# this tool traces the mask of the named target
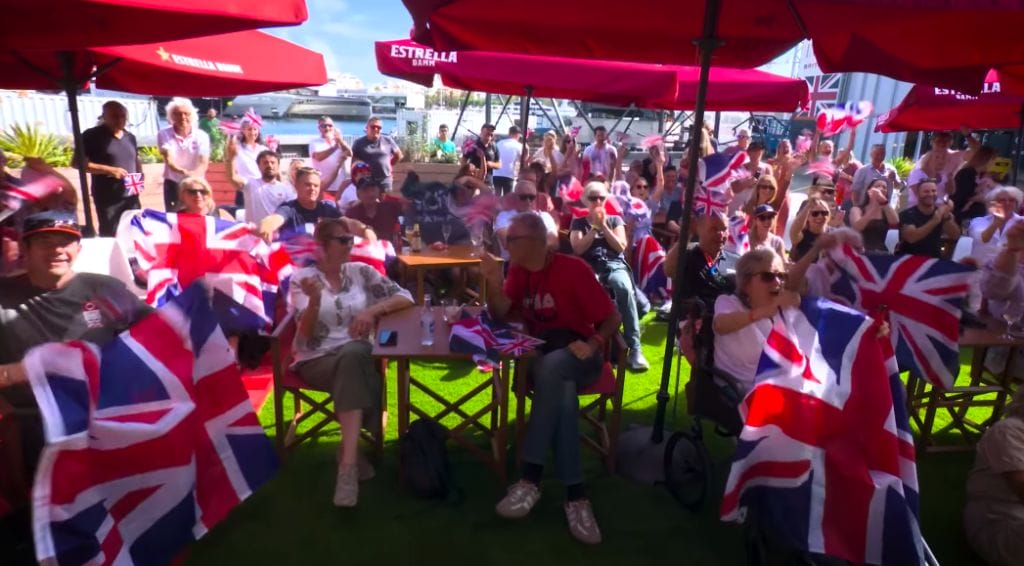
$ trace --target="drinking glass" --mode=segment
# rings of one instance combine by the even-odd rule
[[[444,239],[445,247],[448,247],[449,240],[452,230],[452,225],[449,223],[444,223],[442,226],[442,234]]]
[[[473,227],[470,232],[470,237],[474,255],[481,249],[483,242],[483,230],[479,227]]]
[[[450,325],[457,321],[461,312],[462,308],[456,300],[452,298],[445,298],[441,300],[442,312],[445,323]]]
[[[1024,304],[1018,303],[1008,303],[1002,314],[1002,317],[1006,323],[1006,329],[1002,338],[1006,340],[1013,340],[1015,337],[1010,333],[1013,327],[1024,315]]]

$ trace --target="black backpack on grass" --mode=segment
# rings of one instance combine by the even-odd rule
[[[431,419],[416,419],[402,437],[399,445],[401,476],[404,484],[417,496],[426,499],[436,499],[445,500],[453,490],[451,472],[446,446],[447,434],[443,426]]]

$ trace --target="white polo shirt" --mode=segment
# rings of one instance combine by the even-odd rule
[[[309,152],[312,166],[320,172],[322,178],[325,178],[336,170],[343,155],[343,150],[339,149],[330,154],[326,159],[321,161],[314,158],[314,154],[336,146],[336,142],[333,138],[329,140],[319,137],[312,140],[309,145]],[[346,159],[338,171],[337,176],[330,186],[321,188],[325,191],[336,194],[341,188],[344,181],[348,175],[348,170],[350,166],[350,159]]]
[[[184,137],[178,136],[171,125],[158,131],[157,144],[159,148],[166,151],[169,158],[175,162],[178,166],[187,170],[192,170],[198,167],[203,157],[209,158],[210,152],[210,140],[208,134],[197,127],[193,127],[190,134]],[[173,171],[165,164],[164,178],[176,182],[181,182],[187,175]]]

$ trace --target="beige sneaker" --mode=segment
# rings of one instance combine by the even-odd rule
[[[510,487],[507,494],[496,506],[496,511],[499,516],[510,519],[517,519],[525,517],[539,500],[540,496],[540,489],[534,484],[525,480],[520,480]]]
[[[358,466],[352,466],[339,467],[336,480],[336,485],[333,500],[334,505],[338,507],[353,507],[357,505],[359,488],[358,481]]]
[[[594,516],[592,508],[588,500],[580,500],[576,501],[568,502],[564,506],[570,532],[578,541],[588,544],[599,544],[602,540],[601,533]]]
[[[358,475],[358,481],[366,481],[375,477],[375,468],[366,456],[361,452],[359,452],[357,461]]]

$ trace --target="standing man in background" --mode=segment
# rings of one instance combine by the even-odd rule
[[[119,220],[124,211],[141,209],[139,194],[142,190],[142,165],[138,155],[137,142],[133,134],[125,130],[127,119],[127,108],[117,101],[107,101],[102,108],[101,124],[84,131],[82,137],[86,171],[91,174],[91,192],[96,205],[100,237],[114,237]]]
[[[485,172],[484,181],[489,185],[493,185],[493,172],[501,167],[497,147],[493,140],[494,134],[495,126],[491,124],[484,124],[481,128],[479,136],[475,143],[464,155],[464,161],[473,164],[477,169]]]
[[[331,117],[327,116],[321,116],[318,121],[318,126],[320,137],[314,139],[309,145],[309,155],[311,156],[312,166],[319,171],[322,178],[328,182],[322,189],[336,199],[345,179],[344,171],[348,171],[353,151],[344,140],[341,131],[336,128]]]
[[[397,143],[390,137],[382,134],[382,122],[379,117],[371,116],[367,122],[364,136],[354,141],[352,150],[355,158],[370,165],[373,178],[379,181],[381,190],[385,192],[392,192],[393,166],[403,158],[403,154]]]
[[[159,131],[157,138],[157,144],[165,163],[164,176],[164,203],[166,212],[175,212],[180,207],[178,183],[186,177],[205,178],[210,152],[210,138],[208,134],[197,127],[197,110],[189,99],[175,96],[166,107],[166,117],[172,125]]]
[[[614,180],[614,170],[617,159],[617,153],[615,148],[607,143],[607,129],[603,126],[598,126],[593,129],[594,135],[594,143],[588,146],[583,153],[583,159],[590,164],[589,169],[591,175],[597,175],[602,176],[605,181],[610,182]]]
[[[500,165],[493,173],[493,185],[498,194],[503,195],[512,191],[515,182],[516,172],[519,168],[523,149],[520,129],[514,125],[508,129],[508,137],[497,143],[497,148]]]

